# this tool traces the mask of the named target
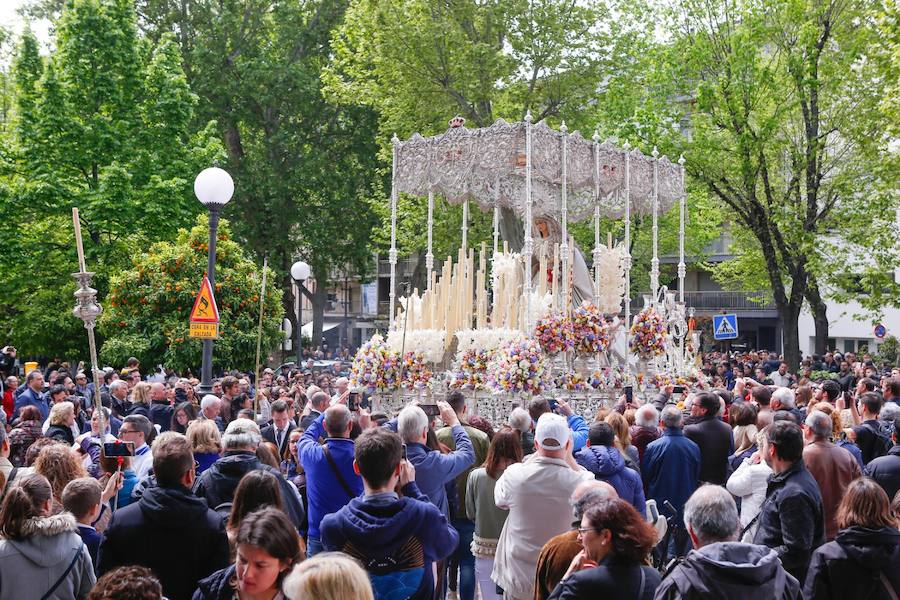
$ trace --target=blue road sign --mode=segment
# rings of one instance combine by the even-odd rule
[[[885,338],[886,332],[886,327],[880,323],[875,326],[874,331],[876,338],[881,339]]]
[[[737,318],[735,314],[726,314],[722,315],[713,315],[713,322],[714,340],[721,340],[736,339],[738,336],[738,331]]]

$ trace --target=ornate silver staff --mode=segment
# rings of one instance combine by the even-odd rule
[[[95,407],[99,404],[101,435],[101,444],[105,441],[107,423],[103,409],[100,389],[102,378],[98,364],[96,344],[94,330],[97,319],[102,312],[102,307],[96,300],[97,290],[89,286],[95,273],[86,271],[85,261],[78,208],[73,206],[72,213],[80,271],[72,275],[80,286],[74,293],[76,304],[72,315],[82,320],[87,331],[91,365],[95,388],[94,392],[96,400]]]

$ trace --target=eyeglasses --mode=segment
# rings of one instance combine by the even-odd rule
[[[118,433],[120,437],[124,435],[135,433],[139,433],[138,432],[137,430],[128,430],[120,428]]]
[[[592,527],[580,527],[575,530],[582,536],[591,531],[598,532],[598,533],[604,529],[600,529]]]

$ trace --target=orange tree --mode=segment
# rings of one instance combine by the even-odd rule
[[[102,361],[122,365],[129,356],[136,356],[146,365],[155,367],[158,363],[178,371],[189,367],[198,374],[201,360],[201,340],[189,337],[189,315],[207,267],[208,219],[206,214],[199,216],[190,231],[180,229],[175,242],[160,242],[152,245],[147,252],[134,257],[132,268],[112,276],[100,321],[100,331],[105,337],[101,350]],[[231,238],[228,221],[221,220],[218,230],[215,294],[221,320],[220,336],[215,345],[214,367],[252,369],[255,361],[262,269],[248,258],[242,247]],[[268,270],[261,356],[277,346],[282,336],[280,329],[283,316],[281,290],[277,288],[273,272]]]

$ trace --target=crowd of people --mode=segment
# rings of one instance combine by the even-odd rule
[[[900,373],[850,355],[813,358],[794,374],[771,352],[707,356],[707,384],[690,390],[670,385],[651,398],[627,394],[585,419],[562,398],[536,398],[512,410],[503,424],[473,415],[466,395],[455,391],[438,403],[412,401],[396,414],[379,412],[351,388],[340,361],[321,371],[307,365],[278,372],[267,369],[256,382],[249,374],[227,373],[202,394],[195,379],[162,373],[143,374],[137,359],[96,381],[61,361],[24,374],[5,372],[0,451],[0,599],[53,598],[211,600],[399,599],[532,600],[608,597],[642,599],[775,597],[789,599],[896,598],[900,590]]]

